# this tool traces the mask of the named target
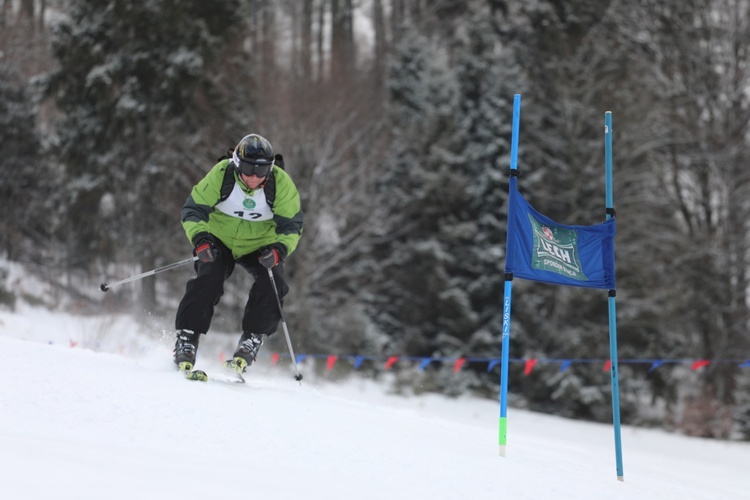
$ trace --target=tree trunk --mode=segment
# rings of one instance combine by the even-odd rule
[[[401,37],[403,23],[405,15],[405,0],[393,0],[392,2],[391,19],[390,19],[392,38],[392,44],[395,45]]]
[[[313,40],[312,36],[313,20],[313,0],[304,0],[303,4],[301,20],[301,42],[299,54],[300,66],[303,80],[307,82],[312,81],[312,54]]]
[[[386,38],[384,14],[382,0],[374,0],[372,13],[373,17],[374,33],[374,58],[373,71],[376,81],[381,82],[385,71]]]
[[[319,4],[318,15],[317,49],[317,80],[321,82],[325,79],[324,71],[325,67],[324,62],[324,45],[325,41],[324,36],[325,16],[327,1],[325,0],[321,0]]]

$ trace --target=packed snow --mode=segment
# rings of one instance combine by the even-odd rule
[[[624,483],[616,479],[613,430],[611,425],[586,423],[509,408],[507,457],[499,457],[497,440],[499,409],[497,401],[466,397],[452,400],[435,394],[407,397],[391,394],[384,382],[368,380],[355,372],[345,381],[335,382],[303,365],[304,380],[298,384],[288,363],[273,366],[267,354],[250,369],[246,385],[228,383],[220,374],[221,351],[237,339],[210,333],[200,351],[198,364],[216,379],[205,383],[184,380],[171,364],[171,334],[148,331],[127,316],[80,317],[19,304],[15,312],[0,310],[0,423],[0,497],[7,499],[165,499],[169,498],[398,499],[733,499],[750,498],[750,444],[684,437],[655,430],[622,427]]]

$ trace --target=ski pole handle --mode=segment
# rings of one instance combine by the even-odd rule
[[[112,287],[117,286],[140,279],[187,264],[197,261],[199,257],[195,256],[193,257],[158,268],[109,284],[103,282],[100,286],[100,290],[103,292],[107,292]]]

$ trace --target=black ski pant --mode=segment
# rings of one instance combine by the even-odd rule
[[[231,276],[236,263],[241,265],[246,271],[253,275],[254,281],[249,293],[242,320],[242,332],[270,335],[276,331],[281,317],[274,289],[269,278],[267,269],[258,262],[259,251],[244,256],[235,261],[230,250],[221,242],[217,240],[217,256],[213,262],[195,261],[196,277],[188,281],[185,292],[177,311],[175,325],[177,330],[186,329],[198,333],[205,333],[209,330],[215,307],[223,296],[225,280]],[[283,275],[283,264],[279,264],[272,269],[276,286],[282,303],[289,290]]]

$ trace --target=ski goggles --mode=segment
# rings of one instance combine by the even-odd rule
[[[238,159],[236,166],[240,173],[246,176],[252,176],[254,175],[260,178],[266,177],[270,172],[273,166],[272,164],[254,164],[241,159]]]
[[[232,156],[231,162],[240,173],[249,177],[255,175],[260,178],[264,178],[269,174],[273,167],[273,163],[263,164],[257,164],[240,158],[235,151]]]

